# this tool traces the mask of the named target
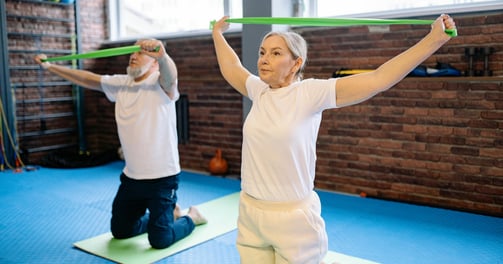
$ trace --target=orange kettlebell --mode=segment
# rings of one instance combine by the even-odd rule
[[[211,174],[219,175],[224,174],[226,173],[228,169],[228,165],[226,160],[222,157],[222,153],[221,149],[217,149],[214,157],[210,160],[209,165],[209,170]]]

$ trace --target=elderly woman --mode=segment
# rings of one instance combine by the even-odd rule
[[[450,39],[444,29],[455,29],[455,22],[447,15],[441,15],[432,25],[431,31],[415,45],[382,65],[374,71],[340,78],[323,80],[315,79],[302,80],[302,72],[306,63],[307,47],[305,40],[298,34],[291,32],[271,32],[264,37],[259,50],[257,63],[258,76],[251,74],[241,63],[237,55],[224,38],[223,33],[229,26],[224,17],[214,24],[212,35],[219,66],[223,77],[232,87],[252,101],[252,106],[244,124],[243,131],[240,208],[239,212],[237,245],[242,263],[320,263],[327,252],[327,236],[324,222],[321,216],[321,207],[319,198],[313,190],[314,185],[316,154],[316,141],[323,110],[353,105],[362,102],[391,87],[402,79],[413,69],[431,55]]]

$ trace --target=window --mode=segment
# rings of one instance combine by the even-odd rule
[[[338,16],[342,17],[346,16],[381,18],[389,18],[408,17],[426,15],[438,15],[442,13],[452,13],[497,10],[503,8],[503,2],[499,0],[426,0],[419,1],[415,0],[381,0],[377,1],[365,0],[352,0],[349,2],[344,2],[329,0],[310,0],[316,3],[315,12],[309,12],[310,15],[322,17]]]
[[[233,17],[242,17],[242,1],[254,1],[251,0],[136,0],[109,0],[109,11],[111,40],[134,39],[141,37],[151,37],[180,35],[209,34],[209,27],[210,21],[221,18],[224,14]],[[442,13],[459,13],[481,11],[499,10],[503,9],[503,1],[499,0],[383,0],[376,1],[370,0],[354,0],[348,1],[326,0],[291,0],[294,16],[315,17],[357,17],[380,18],[394,18],[430,15],[438,15]],[[240,29],[242,24],[231,23],[231,28]]]
[[[242,0],[144,0],[140,1],[136,0],[109,0],[110,22],[111,39],[114,40],[136,38],[146,36],[154,36],[185,33],[209,32],[210,21],[221,18],[224,14],[236,17],[242,17]]]

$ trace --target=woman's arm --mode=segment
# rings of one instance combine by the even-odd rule
[[[245,85],[247,79],[251,74],[242,64],[239,59],[237,55],[224,38],[223,33],[225,31],[229,28],[229,24],[225,20],[229,17],[224,17],[214,24],[212,33],[215,49],[220,70],[225,80],[235,89],[243,95],[247,97],[247,93]]]
[[[451,38],[445,33],[445,29],[455,29],[455,22],[447,15],[442,15],[433,23],[431,32],[416,44],[407,50],[386,62],[375,70],[370,72],[344,77],[339,79],[336,84],[336,100],[339,107],[351,105],[364,101],[383,91],[387,90],[408,75],[411,71],[435,52]]]
[[[35,61],[48,71],[57,75],[77,85],[90,89],[99,91],[103,91],[101,87],[101,75],[96,74],[88,71],[83,70],[73,69],[59,65],[52,64],[48,62],[43,62],[40,60],[47,58],[44,54],[40,54],[35,56]]]

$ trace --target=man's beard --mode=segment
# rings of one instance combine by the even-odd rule
[[[128,66],[127,69],[127,74],[134,79],[142,76],[147,73],[151,66],[152,66],[152,62],[142,66],[135,66],[137,67],[132,66]]]

